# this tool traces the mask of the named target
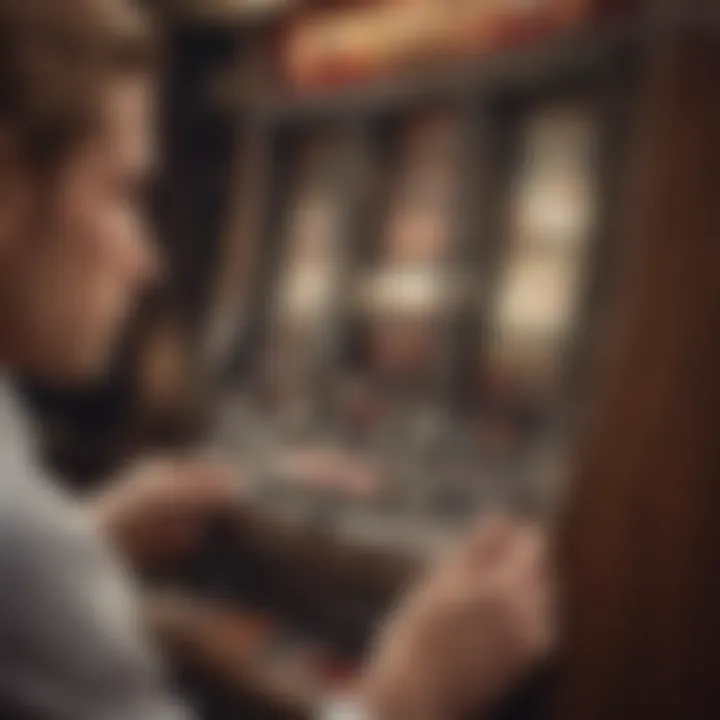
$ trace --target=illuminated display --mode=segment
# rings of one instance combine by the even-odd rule
[[[523,380],[552,384],[556,379],[566,346],[572,342],[572,332],[584,279],[589,244],[595,224],[595,126],[591,113],[582,107],[571,106],[544,111],[531,118],[524,133],[519,167],[511,193],[511,214],[509,220],[509,236],[497,294],[491,315],[489,366],[496,370],[509,369],[521,384]]]
[[[443,343],[438,335],[456,298],[450,261],[456,178],[455,169],[457,127],[452,117],[442,113],[433,113],[419,118],[404,127],[399,135],[400,151],[387,216],[381,231],[380,245],[375,262],[366,275],[359,294],[360,309],[368,317],[371,364],[384,375],[412,377],[427,384],[440,365]]]

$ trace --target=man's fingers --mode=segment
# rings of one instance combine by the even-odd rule
[[[545,537],[539,528],[530,525],[516,526],[511,536],[502,547],[502,552],[497,555],[493,563],[487,569],[489,581],[501,587],[511,586],[521,579],[528,579],[536,577],[544,572],[545,562]]]
[[[555,635],[553,585],[548,571],[546,538],[539,528],[525,525],[516,534],[512,542],[508,546],[505,554],[487,574],[486,582],[478,588],[478,593],[483,593],[497,607],[514,631],[513,635],[518,648],[522,651],[537,657],[550,650]]]
[[[517,523],[503,515],[493,515],[481,520],[471,533],[464,551],[466,559],[478,566],[483,566],[497,562],[517,532]]]
[[[524,525],[504,526],[496,525],[492,533],[487,534],[487,543],[481,542],[473,547],[472,562],[457,564],[447,582],[447,594],[455,596],[459,603],[471,606],[477,603],[521,603],[534,604],[540,592],[547,592],[549,584],[545,555],[546,545],[544,537],[539,529]]]
[[[238,497],[241,485],[238,479],[237,474],[231,467],[208,461],[189,461],[178,463],[168,475],[166,481],[167,501],[188,507],[206,508],[221,507],[234,502]]]

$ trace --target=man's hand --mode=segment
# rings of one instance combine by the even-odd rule
[[[200,460],[156,459],[141,464],[118,478],[89,501],[89,508],[94,520],[102,530],[133,563],[150,564],[176,558],[189,551],[200,541],[207,520],[215,514],[231,507],[239,495],[238,483],[229,469],[211,461]]]
[[[191,550],[199,541],[207,519],[241,501],[242,489],[233,472],[224,465],[205,460],[187,460],[163,458],[143,463],[113,481],[89,501],[90,511],[99,527],[131,561],[146,564],[173,559]],[[278,460],[280,469],[297,485],[306,487],[309,491],[334,493],[356,497],[364,497],[374,492],[377,483],[374,470],[351,455],[321,447],[281,454]]]
[[[481,712],[500,700],[505,692],[548,653],[553,639],[549,580],[545,565],[543,537],[536,528],[499,519],[484,523],[464,546],[428,575],[400,606],[386,626],[368,667],[363,689],[370,716],[379,720],[452,720],[472,711]]]

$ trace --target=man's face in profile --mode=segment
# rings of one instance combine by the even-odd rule
[[[1,354],[14,368],[57,381],[82,381],[102,372],[126,320],[146,284],[152,280],[157,271],[157,254],[148,235],[144,217],[144,196],[154,163],[151,124],[152,92],[149,80],[129,75],[116,78],[108,83],[103,96],[102,121],[98,129],[71,153],[54,174],[42,177],[23,166],[21,161],[4,163],[0,187],[0,318]]]

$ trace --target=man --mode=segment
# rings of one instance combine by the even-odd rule
[[[159,264],[140,213],[144,189],[153,166],[151,46],[143,20],[119,0],[0,0],[0,367],[63,383],[80,381],[101,373],[135,297],[157,274]],[[184,538],[198,514],[231,501],[231,485],[213,468],[165,463],[81,506],[47,482],[32,464],[16,415],[11,422],[3,421],[0,490],[0,716],[84,720],[174,720],[187,712],[167,693],[141,622],[141,612],[129,579],[114,552],[121,550],[130,560],[147,553],[154,536]],[[390,620],[369,663],[362,694],[353,707],[374,720],[449,720],[472,708],[487,708],[547,647],[549,637],[541,541],[531,528],[503,521],[484,529],[422,582]],[[6,381],[0,405],[12,405],[12,390]],[[167,532],[152,533],[161,523]]]

